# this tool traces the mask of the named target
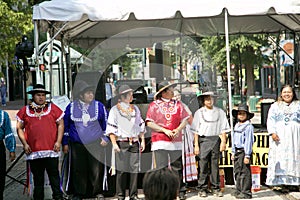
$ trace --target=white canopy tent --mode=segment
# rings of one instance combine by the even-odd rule
[[[201,0],[197,1],[193,0],[175,0],[171,2],[158,0],[148,1],[132,0],[128,1],[116,0],[109,1],[97,0],[51,0],[34,6],[33,15],[33,21],[37,20],[49,22],[56,24],[66,24],[62,30],[64,36],[80,46],[85,47],[90,47],[112,36],[132,29],[144,27],[158,27],[165,28],[177,31],[185,35],[193,35],[202,36],[222,34],[226,34],[225,27],[225,21],[226,10],[228,13],[228,33],[233,34],[256,33],[273,33],[285,30],[300,31],[300,2],[296,0],[289,0],[285,1],[279,0],[215,0],[207,1]],[[151,37],[158,37],[164,35],[151,35]],[[44,28],[48,28],[48,23],[43,25]],[[129,35],[128,37],[134,38],[136,36]]]
[[[169,32],[134,33],[129,31],[136,28],[153,27],[170,29],[185,35],[191,36],[218,35],[222,34],[226,36],[227,61],[227,68],[228,80],[230,80],[229,34],[274,33],[278,33],[286,30],[294,32],[300,32],[300,2],[296,0],[217,0],[178,0],[168,1],[154,0],[150,1],[132,0],[128,1],[120,0],[113,0],[109,1],[99,0],[51,0],[34,6],[33,13],[33,19],[35,26],[35,44],[38,45],[38,28],[46,30],[51,25],[57,27],[57,32],[53,35],[55,37],[60,34],[67,40],[84,48],[93,48],[93,46],[117,34],[129,40],[134,40],[137,38],[143,38],[143,41],[159,41],[169,37],[175,37]],[[231,84],[228,84],[229,102],[231,102]],[[232,110],[231,103],[228,109]]]

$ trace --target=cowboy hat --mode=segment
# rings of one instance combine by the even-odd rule
[[[51,94],[51,92],[46,90],[44,85],[40,84],[35,84],[37,85],[34,85],[32,90],[28,91],[27,94],[29,94],[33,95],[37,93],[40,93]]]
[[[237,118],[238,112],[239,111],[245,111],[247,114],[247,118],[250,119],[254,117],[254,113],[250,113],[249,110],[248,106],[245,104],[239,104],[237,109],[233,109],[232,112],[233,117]]]
[[[76,80],[76,81],[73,88],[74,97],[77,98],[79,98],[80,95],[87,91],[93,91],[95,90],[95,86],[87,84],[85,81],[81,80]]]
[[[154,100],[158,99],[157,98],[158,93],[159,94],[166,89],[170,87],[176,87],[177,84],[175,83],[171,83],[167,81],[165,81],[161,82],[158,86],[158,90],[155,94],[154,96]]]

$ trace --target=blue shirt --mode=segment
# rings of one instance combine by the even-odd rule
[[[67,107],[65,111],[64,120],[64,124],[65,132],[63,137],[62,144],[64,145],[68,144],[68,141],[85,144],[91,143],[100,139],[102,139],[108,143],[109,139],[105,134],[108,114],[105,107],[101,102],[93,100],[85,110],[81,101],[75,100],[74,102],[70,103]],[[85,113],[89,115],[88,119],[85,119],[84,116]]]
[[[232,137],[232,154],[235,154],[236,150],[236,148],[240,148],[244,149],[245,155],[245,157],[251,158],[250,157],[252,153],[252,148],[254,141],[254,128],[252,124],[251,124],[249,120],[245,121],[247,122],[241,123],[239,122],[235,125],[234,130]]]
[[[2,110],[0,110],[0,138],[1,140],[5,139],[6,148],[7,148],[9,152],[15,152],[16,146],[16,141],[14,135],[14,134],[11,127],[11,122],[8,113]]]

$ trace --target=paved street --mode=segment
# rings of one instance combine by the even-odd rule
[[[23,184],[25,184],[26,178],[26,163],[23,156],[21,156],[18,162],[15,163],[15,165],[8,174],[8,175],[13,178],[17,180],[15,181],[7,176],[6,181],[6,185],[4,195],[4,200],[29,200],[28,191]],[[269,188],[265,186],[262,186],[260,191],[253,193],[253,199],[271,200],[275,200],[288,199],[293,200],[300,199],[300,192],[291,192],[287,194],[283,194],[277,191],[274,191]],[[24,101],[16,101],[12,102],[8,102],[6,107],[2,107],[2,109],[6,110],[9,114],[12,120],[12,125],[15,129],[15,116],[18,110],[24,105]],[[188,200],[205,199],[209,200],[210,199],[217,199],[217,197],[209,196],[206,198],[201,198],[197,196],[197,192],[191,188],[187,194]],[[233,185],[225,185],[224,197],[220,198],[221,199],[229,200],[230,199],[236,199],[230,195],[234,187]],[[22,146],[20,143],[18,138],[16,136],[17,144],[17,149],[16,153],[18,158],[21,154],[22,150]],[[260,124],[260,113],[256,113],[254,118],[251,120],[255,124]],[[49,188],[46,188],[46,197],[51,200],[51,193]],[[12,165],[7,159],[7,169]],[[143,198],[142,190],[139,190],[139,196]],[[116,198],[111,197],[107,198],[111,200],[116,200]]]

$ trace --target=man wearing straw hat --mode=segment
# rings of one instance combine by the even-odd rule
[[[26,159],[29,163],[31,171],[33,175],[34,186],[33,197],[35,199],[44,199],[44,173],[46,169],[48,175],[53,194],[52,195],[53,199],[58,200],[64,199],[60,187],[60,178],[58,166],[59,166],[59,156],[64,129],[63,112],[59,107],[52,103],[46,101],[46,95],[51,93],[45,89],[44,85],[40,84],[36,84],[31,91],[27,92],[27,93],[32,95],[32,103],[21,108],[17,115],[17,131],[19,138],[22,143],[26,155]]]
[[[150,103],[148,109],[146,119],[146,125],[152,129],[152,136],[151,134],[153,157],[153,167],[159,169],[164,167],[169,166],[175,171],[177,171],[180,179],[180,184],[179,199],[186,199],[185,193],[186,191],[183,181],[182,160],[182,151],[183,147],[182,134],[182,129],[187,125],[187,120],[190,116],[186,110],[181,102],[173,99],[174,95],[174,88],[177,84],[173,84],[165,81],[159,84],[157,93],[154,96],[154,101]]]
[[[220,151],[224,151],[226,148],[226,132],[230,130],[229,124],[227,119],[226,114],[223,110],[219,108],[214,106],[214,92],[208,91],[203,93],[199,94],[200,105],[204,105],[195,112],[193,121],[191,129],[195,134],[194,142],[195,146],[194,150],[196,155],[199,155],[200,161],[199,160],[200,173],[198,182],[199,194],[200,197],[206,197],[208,190],[208,178],[210,173],[211,186],[214,196],[220,197],[224,196],[220,189],[219,164],[219,159]]]

